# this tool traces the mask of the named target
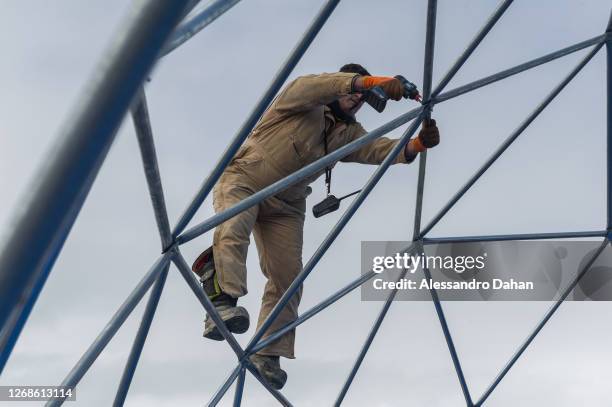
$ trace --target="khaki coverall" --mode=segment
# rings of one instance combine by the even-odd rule
[[[337,119],[326,105],[351,91],[351,82],[356,75],[351,72],[301,76],[289,84],[277,97],[258,123],[223,174],[214,188],[213,203],[216,212],[223,211],[263,188],[324,156],[325,152],[324,137],[327,133],[329,153],[367,133],[359,123],[348,124]],[[267,279],[258,320],[258,328],[302,268],[302,247],[306,197],[310,192],[309,184],[321,175],[321,172],[285,190],[219,225],[214,232],[213,248],[219,283],[222,291],[234,297],[239,297],[247,294],[246,261],[250,235],[253,230],[259,257],[261,270]],[[379,165],[398,141],[382,137],[345,157],[341,161]],[[257,353],[294,358],[295,329]],[[299,291],[293,296],[266,334],[272,333],[296,318],[302,291],[301,286]],[[400,152],[394,163],[407,163],[404,154]]]

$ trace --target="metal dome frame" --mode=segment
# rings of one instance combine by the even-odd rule
[[[171,52],[236,4],[239,0],[216,0],[194,9],[196,0],[147,0],[133,14],[100,64],[91,86],[81,96],[79,110],[70,115],[50,157],[41,169],[15,218],[0,257],[0,372],[3,370],[20,333],[79,212],[127,110],[131,110],[162,246],[162,253],[60,385],[76,386],[149,289],[150,295],[115,397],[114,406],[123,405],[163,289],[170,264],[174,264],[206,311],[210,314],[237,357],[237,364],[207,404],[215,406],[235,381],[234,407],[241,404],[247,369],[284,406],[292,404],[260,377],[247,357],[323,310],[373,277],[373,271],[358,278],[264,339],[264,334],[348,222],[435,105],[588,47],[593,48],[507,138],[425,227],[420,227],[427,153],[420,154],[414,227],[412,243],[404,252],[422,250],[423,245],[435,243],[597,237],[603,240],[592,257],[576,276],[480,397],[473,401],[436,290],[430,290],[433,301],[467,407],[482,405],[609,243],[612,235],[612,18],[603,34],[447,91],[443,90],[511,4],[513,0],[503,0],[436,87],[432,89],[432,82],[437,0],[428,0],[427,7],[422,106],[411,110],[225,210],[188,229],[188,225],[228,164],[340,1],[327,0],[280,69],[172,230],[169,224],[144,90],[142,85],[157,59]],[[576,232],[447,237],[431,237],[427,234],[605,44],[607,54],[607,225],[605,230]],[[410,121],[399,142],[378,167],[318,248],[244,349],[226,328],[181,254],[179,246],[209,231],[226,220]],[[397,292],[393,290],[384,304],[334,404],[341,404]],[[47,406],[61,405],[64,400],[51,400]]]

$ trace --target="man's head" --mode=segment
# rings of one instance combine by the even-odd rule
[[[352,93],[352,94],[340,97],[338,100],[338,105],[341,110],[346,114],[350,116],[354,117],[357,112],[363,104],[362,95],[361,93]],[[370,76],[370,74],[363,66],[354,63],[350,63],[345,65],[340,68],[340,72],[355,73],[364,76]]]

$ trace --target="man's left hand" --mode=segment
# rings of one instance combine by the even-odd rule
[[[424,151],[429,148],[432,148],[439,144],[440,138],[439,130],[434,119],[426,119],[423,121],[422,128],[417,137],[410,140],[406,147],[405,153],[407,157],[416,155],[418,153]]]

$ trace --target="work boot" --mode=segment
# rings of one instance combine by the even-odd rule
[[[287,373],[280,368],[280,360],[279,356],[271,356],[255,354],[250,356],[250,360],[262,378],[268,382],[273,388],[278,390],[282,389],[287,379]]]
[[[214,265],[214,259],[212,251],[212,246],[201,254],[192,265],[192,271],[196,273],[200,278],[203,288],[206,294],[211,301],[228,330],[233,333],[243,333],[248,330],[250,323],[248,311],[243,307],[236,306],[237,302],[237,298],[232,297],[222,291],[218,282],[217,275]],[[220,341],[225,339],[208,313],[205,320],[205,327],[203,336],[209,339]]]

